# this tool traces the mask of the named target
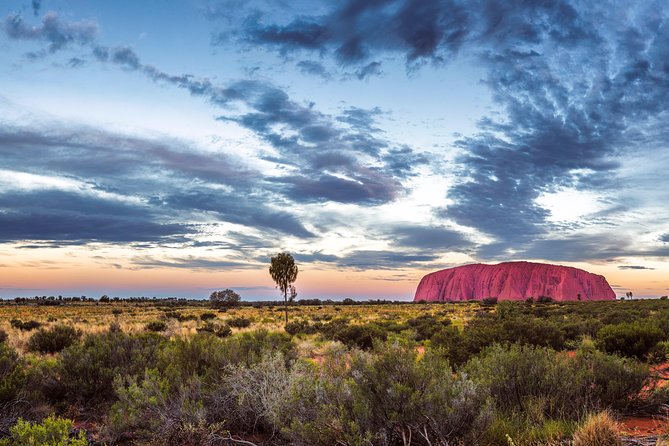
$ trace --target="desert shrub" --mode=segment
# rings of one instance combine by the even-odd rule
[[[112,308],[112,313],[114,316],[118,316],[124,313],[122,309],[115,308],[113,310]]]
[[[661,329],[656,326],[649,323],[643,323],[635,322],[633,323],[625,323],[614,325],[608,325],[601,328],[597,334],[596,341],[598,348],[605,352],[641,359],[645,357],[650,350],[659,342],[664,339],[664,334]]]
[[[8,338],[8,336],[5,330],[0,329],[0,343],[5,343]]]
[[[432,336],[430,344],[432,346],[441,349],[445,354],[451,364],[456,365],[460,365],[467,361],[469,357],[464,344],[464,337],[460,330],[456,327],[451,325],[443,327]]]
[[[47,330],[41,328],[30,337],[28,344],[28,350],[36,352],[47,353],[56,353],[73,344],[80,338],[82,334],[80,330],[68,325],[56,325]]]
[[[577,341],[584,336],[594,337],[602,327],[602,323],[596,319],[573,319],[562,323],[560,327],[566,341]]]
[[[660,341],[653,347],[647,352],[646,358],[648,362],[657,364],[665,362],[669,359],[669,341]]]
[[[264,355],[278,352],[282,353],[286,360],[293,360],[297,358],[296,348],[290,335],[286,333],[274,332],[270,332],[264,329],[261,329],[238,334],[225,339],[222,346],[225,361],[229,364],[245,364],[248,366],[259,361]]]
[[[584,339],[578,349],[575,360],[574,382],[582,387],[582,396],[586,398],[592,410],[600,410],[610,408],[618,410],[624,410],[642,403],[640,399],[640,393],[649,383],[649,370],[647,366],[632,359],[604,353],[596,349],[592,341],[588,339]]]
[[[207,411],[202,402],[202,393],[200,382],[196,379],[183,383],[171,383],[156,370],[147,370],[141,380],[137,378],[116,378],[115,387],[118,400],[111,408],[110,420],[106,435],[108,441],[115,444],[129,438],[144,444],[180,444],[207,445],[220,444],[221,432],[220,423],[210,424],[207,420]]]
[[[413,345],[382,344],[372,353],[355,352],[350,355],[337,351],[333,357],[326,359],[322,367],[307,373],[296,381],[286,405],[285,434],[293,444],[305,445],[356,444],[386,445],[409,444],[409,438],[427,438],[434,444],[477,444],[477,438],[490,422],[491,414],[488,407],[472,382],[464,377],[442,372],[451,368],[443,356],[434,351],[419,357]]]
[[[577,420],[589,411],[607,408],[624,409],[638,401],[640,391],[648,382],[648,368],[630,360],[599,352],[588,344],[580,347],[574,359],[548,348],[514,345],[495,345],[484,350],[481,355],[470,360],[465,368],[471,378],[491,396],[498,410],[505,414],[524,414],[537,420],[552,419]]]
[[[210,333],[215,335],[219,337],[226,337],[231,335],[232,331],[230,327],[226,324],[219,324],[208,322],[202,326],[197,328],[196,331],[199,333]]]
[[[387,333],[374,324],[369,324],[365,325],[351,325],[344,328],[334,334],[333,338],[338,341],[350,347],[356,347],[362,349],[371,349],[375,340],[379,340],[384,341],[387,337]]]
[[[10,319],[10,325],[15,328],[19,329],[23,331],[30,331],[40,327],[42,325],[40,322],[33,320],[25,321],[25,322],[18,319]]]
[[[15,405],[21,398],[26,380],[24,365],[16,351],[5,343],[0,343],[0,432],[5,431],[11,424],[16,417]]]
[[[309,334],[316,333],[319,325],[311,324],[305,320],[295,320],[297,321],[292,321],[285,325],[285,331],[291,335],[304,334]]]
[[[472,358],[466,365],[465,370],[471,378],[489,394],[500,412],[508,414],[527,412],[531,406],[542,405],[538,419],[576,416],[581,409],[580,387],[574,383],[573,369],[570,365],[571,360],[565,356],[558,355],[551,349],[513,344],[508,346],[496,345],[487,348],[477,357]]]
[[[498,298],[496,297],[485,297],[487,298],[483,298],[480,302],[481,305],[485,306],[489,306],[496,305],[498,301]]]
[[[465,328],[463,344],[468,358],[478,353],[484,348],[495,343],[517,343],[527,345],[533,345],[558,349],[564,348],[565,342],[563,333],[555,323],[533,316],[515,313],[522,307],[516,305],[510,306],[500,302],[497,315],[480,315],[472,319]]]
[[[602,315],[601,320],[602,324],[607,325],[615,325],[625,323],[630,323],[634,322],[636,318],[634,314],[628,310],[618,309],[614,309],[609,311]]]
[[[145,329],[146,331],[157,332],[161,332],[166,330],[167,328],[167,324],[163,321],[151,321],[145,325]]]
[[[549,296],[539,296],[536,301],[538,303],[551,303],[553,302],[553,298]]]
[[[49,415],[41,424],[33,423],[19,419],[17,422],[10,430],[9,438],[0,440],[0,446],[88,446],[88,442],[85,431],[80,430],[73,436],[74,424],[71,420],[58,418]]]
[[[609,412],[605,411],[590,415],[583,424],[575,432],[573,438],[573,446],[622,446],[623,443],[619,435],[619,429],[617,424]]]
[[[108,331],[111,332],[121,332],[123,331],[121,326],[119,322],[117,321],[113,321],[109,324]]]
[[[245,328],[250,326],[251,324],[251,320],[247,318],[243,317],[239,316],[241,317],[237,317],[229,319],[225,322],[230,326],[236,328]]]
[[[225,416],[234,431],[255,432],[259,431],[267,433],[273,436],[279,433],[284,415],[285,403],[300,374],[299,369],[293,369],[293,363],[285,358],[279,351],[265,355],[257,362],[249,366],[238,364],[229,366],[221,389],[213,393],[218,396],[215,406],[219,409],[220,416]],[[222,402],[219,395],[226,395]]]
[[[216,318],[217,316],[215,313],[211,312],[205,312],[200,315],[200,319],[203,321],[206,321],[211,320]]]
[[[164,315],[166,319],[172,318],[177,320],[180,322],[184,322],[194,320],[198,320],[197,316],[193,314],[187,314],[185,315],[177,311],[166,311]]]
[[[224,348],[224,341],[209,333],[198,333],[197,335],[188,337],[179,337],[165,344],[164,348],[158,353],[158,361],[156,367],[167,374],[173,382],[185,382],[190,377],[194,376],[217,375],[224,366],[228,364]]]
[[[154,334],[134,335],[112,332],[97,334],[90,334],[84,338],[82,342],[73,345],[63,350],[59,361],[60,369],[60,382],[64,390],[66,400],[73,403],[78,403],[86,407],[92,407],[101,404],[113,404],[115,396],[113,389],[113,383],[115,376],[139,376],[143,375],[145,368],[152,368],[156,366],[158,352],[165,341],[162,337]]]
[[[543,420],[530,420],[521,416],[497,416],[491,425],[483,434],[480,444],[490,446],[508,445],[519,446],[559,445],[564,444],[572,435],[577,426],[576,422],[568,420],[545,419]]]
[[[407,320],[407,325],[408,325],[416,330],[416,335],[415,339],[419,341],[430,339],[437,332],[445,326],[450,325],[451,321],[448,319],[438,319],[431,315],[421,315],[419,317]]]

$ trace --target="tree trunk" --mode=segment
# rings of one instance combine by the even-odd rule
[[[285,326],[287,326],[288,322],[288,313],[287,296],[287,292],[288,291],[284,292],[284,299],[285,317]]]

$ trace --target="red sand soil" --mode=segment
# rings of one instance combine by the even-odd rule
[[[636,437],[659,436],[667,434],[669,431],[669,422],[665,420],[645,417],[625,417],[620,420],[621,432],[625,435],[632,437]]]

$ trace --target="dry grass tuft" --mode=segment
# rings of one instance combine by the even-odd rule
[[[619,426],[608,411],[603,411],[589,416],[585,421],[576,431],[573,438],[573,446],[622,446],[622,441],[619,435]]]

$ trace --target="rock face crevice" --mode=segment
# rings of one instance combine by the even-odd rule
[[[481,264],[472,264],[446,269],[428,274],[421,279],[413,301],[456,301],[479,300],[494,296],[500,300],[524,300],[530,297],[548,296],[557,301],[616,300],[616,295],[604,277],[576,268],[564,266],[529,262],[506,262],[495,265]]]

